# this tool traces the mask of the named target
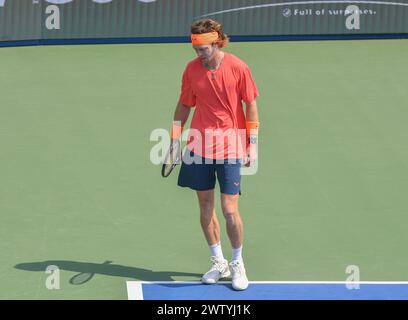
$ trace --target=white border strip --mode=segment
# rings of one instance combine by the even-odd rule
[[[138,281],[127,281],[127,286],[128,300],[144,300],[143,295],[142,282]]]
[[[351,4],[376,4],[383,5],[404,6],[408,6],[408,3],[389,2],[381,1],[329,1],[305,1],[287,2],[268,4],[257,5],[237,8],[230,9],[219,11],[214,12],[202,15],[196,18],[199,18],[216,15],[226,13],[251,9],[279,6],[302,5],[307,4],[336,4],[340,3]]]
[[[250,281],[249,284],[345,284],[343,285],[352,284],[363,284],[386,285],[408,285],[408,281],[357,281],[353,282],[349,281]],[[201,281],[127,281],[128,300],[143,300],[143,293],[142,284],[201,284]],[[232,282],[230,281],[219,281],[218,283],[224,284]]]
[[[351,283],[366,284],[408,284],[408,281],[251,281],[248,283],[259,284],[347,284]],[[170,283],[180,284],[184,283],[191,284],[200,284],[202,281],[126,281],[129,283],[152,284],[172,284]],[[220,281],[217,283],[231,283],[231,281]]]

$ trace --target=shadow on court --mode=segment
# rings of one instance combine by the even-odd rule
[[[106,261],[102,263],[93,263],[59,260],[48,260],[41,262],[36,262],[22,263],[15,265],[16,269],[28,271],[38,271],[45,272],[48,266],[57,266],[60,270],[64,270],[78,273],[71,278],[69,282],[74,285],[78,285],[83,284],[91,280],[94,276],[99,274],[104,275],[121,277],[145,281],[174,281],[173,277],[184,276],[195,277],[200,280],[201,274],[183,272],[167,271],[155,271],[141,268],[124,266],[115,264],[111,261]]]

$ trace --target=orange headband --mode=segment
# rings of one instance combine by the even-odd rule
[[[211,44],[218,40],[219,37],[218,32],[214,31],[212,32],[205,33],[199,34],[192,34],[191,36],[191,40],[193,45],[202,45]]]

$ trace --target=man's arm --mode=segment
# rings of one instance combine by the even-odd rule
[[[246,103],[246,115],[247,133],[248,143],[249,143],[247,151],[248,158],[247,161],[248,161],[245,165],[248,167],[252,165],[252,163],[256,160],[257,156],[257,142],[259,122],[259,116],[258,111],[257,104],[255,100],[251,101],[253,102]],[[255,125],[256,129],[249,129]]]
[[[185,124],[188,118],[190,113],[191,107],[183,105],[181,102],[178,102],[174,114],[173,121],[179,121],[181,126],[184,127]]]
[[[254,121],[259,122],[259,118],[257,104],[255,100],[251,101],[253,102],[247,103],[246,104],[246,121]]]
[[[177,104],[174,114],[172,127],[170,136],[172,141],[179,141],[181,137],[183,130],[185,124],[189,116],[191,107],[187,106],[183,104],[179,101]]]

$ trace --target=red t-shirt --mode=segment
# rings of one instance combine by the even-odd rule
[[[201,156],[212,159],[236,159],[243,158],[246,147],[245,130],[246,126],[242,100],[246,103],[252,102],[258,95],[258,91],[249,68],[243,61],[228,52],[224,52],[224,57],[222,63],[216,71],[211,71],[204,67],[199,57],[188,63],[183,74],[179,102],[186,106],[196,107],[190,127],[190,132],[188,142],[188,149]]]

